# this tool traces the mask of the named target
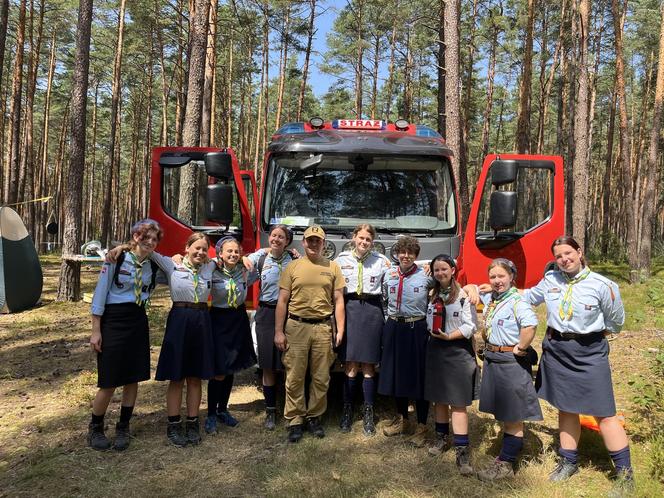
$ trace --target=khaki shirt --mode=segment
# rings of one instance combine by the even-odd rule
[[[329,316],[334,312],[334,291],[343,289],[345,285],[345,280],[338,264],[325,258],[316,263],[311,262],[306,256],[292,262],[285,268],[279,280],[279,287],[291,292],[288,308],[289,313],[305,318],[319,319]]]

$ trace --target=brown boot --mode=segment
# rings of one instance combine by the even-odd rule
[[[425,446],[427,442],[429,433],[428,428],[425,424],[418,423],[412,435],[408,438],[410,443],[416,447],[421,448]]]
[[[407,418],[405,420],[402,415],[396,415],[390,422],[390,423],[383,428],[383,434],[388,437],[396,436],[403,434],[407,434],[411,432]]]
[[[514,478],[514,473],[512,464],[510,462],[502,461],[497,458],[491,465],[484,469],[477,472],[478,479],[482,481],[489,482],[507,478]]]

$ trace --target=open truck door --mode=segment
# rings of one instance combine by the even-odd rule
[[[558,156],[508,155],[490,155],[485,158],[470,212],[461,253],[463,262],[460,280],[471,283],[488,282],[487,267],[492,259],[502,257],[512,260],[518,269],[516,283],[519,288],[532,287],[541,279],[547,266],[552,260],[550,245],[558,237],[564,233],[565,227],[564,218],[565,212],[563,159]]]

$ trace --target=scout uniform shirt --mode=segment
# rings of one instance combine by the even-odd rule
[[[241,263],[235,265],[232,270],[225,269],[220,262],[213,272],[212,281],[212,306],[220,308],[236,308],[244,304],[246,298],[248,287],[254,283],[258,277],[257,271],[248,272]]]
[[[458,329],[465,339],[470,339],[477,328],[476,319],[475,307],[471,305],[465,292],[461,289],[455,301],[445,305],[445,317],[444,332],[449,333]],[[427,329],[431,332],[433,323],[433,315],[435,303],[429,302],[427,309]]]
[[[545,301],[547,310],[547,325],[560,332],[568,332],[582,334],[600,332],[605,330],[615,333],[619,332],[625,320],[624,308],[617,284],[585,267],[573,278],[568,277],[563,271],[553,270],[546,273],[544,278],[534,287],[524,291],[523,299],[533,305],[538,305]]]
[[[345,290],[345,294],[358,294],[380,295],[382,287],[382,280],[384,275],[391,267],[391,262],[387,257],[375,251],[369,251],[362,260],[358,259],[353,251],[344,251],[339,254],[335,261],[339,264],[346,283]],[[361,283],[359,282],[360,271],[361,269],[362,277]]]
[[[271,304],[276,304],[279,293],[279,279],[286,266],[294,260],[288,251],[284,251],[281,258],[277,259],[272,256],[269,250],[261,249],[249,255],[248,259],[253,263],[256,270],[260,272],[259,276],[260,280],[260,289],[259,300]],[[257,268],[258,263],[262,256],[266,254],[262,269]]]
[[[529,303],[520,296],[516,288],[512,288],[493,299],[493,293],[481,295],[481,299],[484,305],[484,310],[486,337],[488,343],[498,346],[512,346],[518,344],[520,337],[520,329],[537,325],[537,317]]]
[[[186,256],[180,264],[173,263],[172,258],[153,252],[150,257],[155,262],[166,275],[168,279],[172,302],[206,303],[210,294],[211,289],[212,275],[216,265],[214,261],[202,264],[198,269],[194,269],[188,262]]]
[[[414,265],[402,275],[399,265],[393,265],[387,272],[384,278],[383,289],[386,294],[388,305],[388,317],[425,317],[427,313],[428,296],[427,289],[432,280],[425,274],[424,270],[416,265]]]

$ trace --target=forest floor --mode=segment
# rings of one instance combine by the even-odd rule
[[[238,375],[229,408],[241,423],[235,428],[226,428],[214,437],[206,436],[200,446],[181,449],[166,444],[165,384],[151,380],[142,384],[132,426],[132,445],[126,452],[97,452],[87,448],[85,439],[96,382],[95,360],[87,345],[90,331],[89,304],[54,302],[60,263],[53,257],[43,260],[45,279],[42,306],[25,312],[0,316],[0,496],[123,496],[343,496],[508,496],[587,497],[604,496],[611,486],[611,463],[598,434],[584,429],[580,452],[581,472],[563,484],[551,484],[546,479],[555,462],[557,416],[555,410],[543,401],[544,423],[527,423],[526,444],[515,480],[490,485],[457,475],[453,450],[436,459],[398,439],[384,437],[379,429],[392,414],[392,402],[378,398],[379,435],[365,439],[358,419],[349,435],[338,430],[340,389],[338,380],[331,387],[329,409],[324,421],[328,436],[318,441],[307,435],[298,445],[288,445],[283,424],[273,433],[263,430],[263,405],[253,369]],[[627,286],[620,276],[626,273],[614,266],[600,269],[620,282],[629,317],[624,331],[611,342],[611,358],[618,410],[624,413],[632,444],[632,456],[637,480],[636,497],[664,496],[664,487],[649,475],[654,451],[646,436],[651,429],[638,410],[655,356],[664,350],[664,271],[662,267],[648,285]],[[499,427],[491,417],[478,412],[476,403],[469,413],[473,465],[480,466],[490,462],[499,452]],[[169,302],[167,291],[159,290],[150,309],[152,368],[156,367]],[[84,292],[93,292],[99,267],[83,267],[82,284]],[[112,437],[119,412],[119,396],[115,396],[107,415],[107,434]],[[653,302],[652,288],[661,291]]]

